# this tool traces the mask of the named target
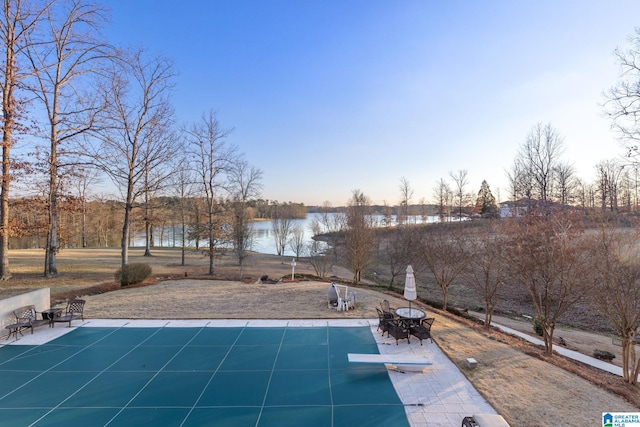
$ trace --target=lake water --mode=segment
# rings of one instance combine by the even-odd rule
[[[273,226],[273,221],[261,221],[253,223],[253,245],[251,250],[261,253],[277,255],[276,244],[274,239]],[[323,215],[319,213],[310,213],[303,219],[297,219],[291,220],[291,231],[296,227],[300,227],[303,232],[303,239],[306,246],[312,242],[313,233],[311,231],[311,226],[314,218],[319,218]],[[179,246],[179,233],[172,233],[168,227],[163,234],[162,241],[160,243],[160,233],[156,230],[155,241],[155,246]],[[134,246],[144,246],[144,232],[137,232],[134,241]],[[412,223],[422,223],[423,219],[418,216],[413,216],[408,220]],[[288,247],[285,247],[284,256],[295,256],[294,252]],[[438,221],[438,216],[428,216],[426,222],[434,222]],[[391,225],[395,225],[396,217],[392,216],[391,221]],[[380,216],[376,218],[379,223],[382,223],[383,217]],[[195,246],[194,241],[187,245]],[[205,241],[201,241],[201,245],[206,245]]]
[[[252,250],[260,253],[271,254],[277,254],[273,231],[273,225],[272,221],[263,221],[254,223],[253,236],[253,246]],[[304,238],[305,244],[310,244],[312,240],[313,234],[311,231],[311,225],[314,218],[319,218],[323,215],[319,213],[309,213],[305,219],[300,219],[292,220],[292,224],[291,229],[299,225],[304,232]],[[413,216],[408,220],[412,223],[422,223],[423,219],[418,216]],[[295,256],[294,252],[288,246],[283,254],[286,256]],[[437,216],[428,216],[425,222],[435,222],[439,220]],[[391,221],[391,225],[395,225],[396,217],[392,216]],[[380,224],[383,217],[379,216],[377,219]]]
[[[277,254],[272,221],[259,221],[252,224],[253,244],[251,250],[254,251],[267,254]],[[157,229],[155,230],[154,241],[156,247],[180,247],[181,233],[178,228],[166,227],[163,234]],[[311,243],[313,235],[310,228],[314,217],[318,217],[321,215],[311,213],[304,219],[297,219],[291,220],[291,231],[298,225],[303,231],[303,238],[306,245]],[[133,246],[140,247],[145,245],[145,236],[144,231],[135,231],[133,241]],[[294,253],[286,246],[284,255],[293,257]],[[200,246],[204,247],[208,245],[204,240],[200,240]],[[191,241],[186,243],[188,246],[195,247],[195,242]]]
[[[277,254],[276,245],[273,230],[273,221],[260,221],[253,223],[253,241],[252,250],[260,253],[269,254]],[[303,232],[303,239],[306,245],[311,243],[313,235],[310,228],[314,217],[319,214],[308,214],[305,219],[297,219],[291,220],[291,231],[296,227],[300,227]],[[295,255],[292,250],[286,246],[284,253],[285,256],[291,256]]]

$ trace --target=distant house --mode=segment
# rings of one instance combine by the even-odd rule
[[[499,204],[500,214],[500,218],[511,217],[515,217],[520,216],[524,212],[531,206],[533,201],[529,199],[519,199],[521,200],[503,202]]]
[[[499,209],[500,211],[500,217],[503,218],[513,216],[512,210],[508,202],[507,202],[500,203]]]
[[[521,216],[528,211],[526,210],[540,208],[558,210],[575,210],[575,208],[567,205],[562,205],[556,202],[543,202],[533,199],[520,199],[516,201],[507,201],[499,204],[500,218]]]

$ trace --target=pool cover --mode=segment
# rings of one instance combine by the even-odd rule
[[[119,426],[245,426],[276,427],[409,426],[403,405],[396,393],[384,365],[348,364],[347,353],[379,353],[369,327],[218,327],[116,328],[82,327],[46,344],[35,346],[5,346],[0,349],[0,424],[14,426],[100,425]]]

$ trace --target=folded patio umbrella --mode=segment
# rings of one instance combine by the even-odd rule
[[[414,272],[411,265],[407,265],[406,274],[404,290],[404,298],[409,301],[409,314],[411,317],[411,301],[416,300],[417,298],[417,294],[416,283],[415,279]]]

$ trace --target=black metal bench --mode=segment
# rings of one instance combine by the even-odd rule
[[[53,324],[60,322],[64,323],[68,323],[68,327],[70,327],[72,321],[76,319],[80,319],[84,321],[83,313],[84,307],[86,301],[82,299],[73,299],[68,302],[65,312],[61,316],[52,318]]]
[[[412,325],[410,329],[411,334],[419,339],[422,346],[422,340],[429,339],[433,342],[431,335],[431,328],[435,318],[427,318],[422,320],[421,324]]]
[[[34,305],[30,305],[21,307],[13,311],[16,321],[15,323],[5,326],[9,331],[7,338],[8,339],[13,335],[17,341],[18,338],[18,333],[23,336],[22,331],[26,329],[31,329],[32,334],[35,327],[50,323],[50,319],[37,319],[37,312]]]
[[[410,344],[410,332],[408,327],[405,322],[399,320],[393,319],[388,324],[388,328],[387,333],[396,339],[397,346],[400,339],[407,339]]]

